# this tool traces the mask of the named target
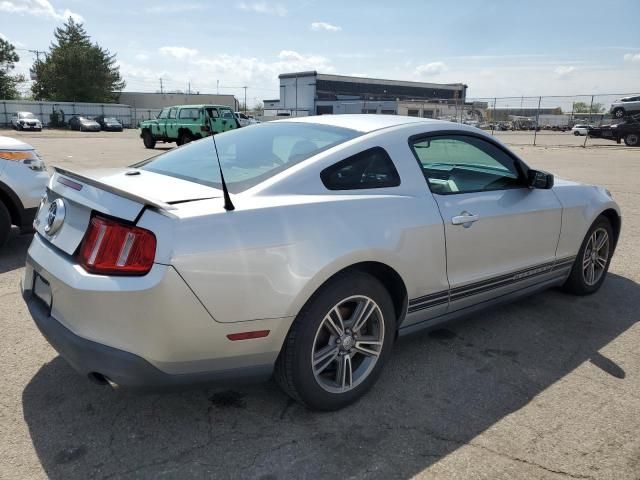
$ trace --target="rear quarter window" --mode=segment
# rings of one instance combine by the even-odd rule
[[[400,178],[393,162],[386,151],[380,147],[375,147],[359,153],[337,163],[321,171],[321,179],[326,188],[330,190],[353,190],[392,187],[400,186]]]

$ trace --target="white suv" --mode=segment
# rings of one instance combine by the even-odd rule
[[[33,113],[29,112],[14,112],[12,115],[11,122],[14,129],[19,130],[29,130],[42,131],[42,123]]]
[[[23,234],[33,231],[32,224],[40,202],[45,192],[49,178],[45,165],[32,146],[12,138],[0,136],[0,247],[4,244],[8,237],[12,225],[16,225]]]
[[[627,114],[635,114],[640,113],[640,96],[624,97],[612,103],[610,112],[614,118],[619,119],[623,118]]]

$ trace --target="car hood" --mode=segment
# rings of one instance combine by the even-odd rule
[[[33,150],[34,148],[30,145],[26,143],[10,137],[0,136],[0,150]]]
[[[196,200],[222,197],[222,192],[217,189],[185,180],[144,170],[129,167],[130,168],[110,168],[79,170],[74,170],[73,173],[89,179],[122,192],[128,192],[138,197],[150,199],[169,204],[185,202]]]

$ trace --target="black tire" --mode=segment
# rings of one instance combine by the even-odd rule
[[[314,294],[297,316],[289,332],[276,363],[274,376],[281,388],[290,396],[310,409],[328,411],[338,410],[356,401],[370,389],[378,378],[386,360],[391,352],[395,335],[396,321],[395,312],[391,298],[384,286],[375,278],[367,274],[356,271],[340,275],[329,281]],[[357,384],[345,392],[330,392],[320,384],[313,372],[312,357],[315,343],[326,317],[333,307],[355,295],[366,297],[374,301],[379,308],[378,313],[369,317],[377,325],[379,333],[382,324],[384,333],[377,358],[359,379],[352,376],[358,373],[358,361],[371,361],[372,356],[356,354],[358,360],[348,362],[352,367],[350,381]],[[330,367],[327,372],[338,377],[338,364],[344,356],[333,356],[336,363],[334,373]],[[354,331],[352,341],[358,341]],[[340,346],[333,346],[341,352]],[[345,333],[348,325],[345,320]],[[328,364],[333,366],[333,360]]]
[[[2,247],[6,242],[9,236],[11,229],[11,221],[10,214],[6,207],[2,201],[0,201],[0,247]]]
[[[569,293],[580,296],[593,294],[600,288],[606,277],[612,256],[615,243],[613,232],[610,221],[606,217],[601,215],[597,218],[588,231],[583,241],[569,276],[562,288]],[[582,267],[585,260],[585,251],[589,243],[589,240],[594,232],[600,229],[606,230],[609,239],[606,263],[603,271],[599,278],[595,283],[590,285],[585,279],[585,274]]]
[[[616,107],[612,112],[612,116],[619,119],[624,117],[625,113],[624,109],[621,107]]]
[[[156,145],[156,141],[150,131],[146,130],[143,133],[143,141],[145,148],[149,149],[153,149]]]
[[[580,135],[579,131],[575,130],[577,131],[574,131],[574,135],[576,136],[580,136]]]
[[[640,144],[640,134],[636,133],[630,133],[626,135],[625,134],[624,141],[627,146],[639,146]]]
[[[180,136],[178,145],[183,145],[191,142],[192,140],[193,142],[193,136],[188,132],[183,132]]]

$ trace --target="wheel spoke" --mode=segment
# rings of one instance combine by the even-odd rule
[[[354,347],[355,351],[364,355],[369,356],[379,357],[380,351],[375,349],[375,347],[382,348],[382,341],[375,337],[360,337],[356,342]]]
[[[317,375],[321,374],[336,358],[338,356],[339,348],[335,345],[328,345],[313,355],[313,365],[314,373]]]
[[[352,376],[352,370],[351,357],[348,355],[343,355],[339,360],[338,367],[336,373],[336,382],[341,390],[347,390],[351,387],[353,379]]]
[[[606,257],[598,256],[596,259],[596,264],[603,269],[606,267],[607,260]]]
[[[592,285],[594,283],[595,279],[595,266],[593,262],[591,263],[590,263],[588,272],[589,276],[589,281]]]
[[[337,336],[342,336],[344,332],[344,325],[342,317],[337,307],[334,307],[330,313],[326,316],[324,321],[328,328]]]
[[[596,251],[600,251],[605,245],[608,241],[608,234],[604,231],[596,243],[595,249]]]
[[[376,305],[368,299],[366,301],[360,302],[354,313],[353,320],[352,330],[355,332],[359,332],[364,326],[370,317],[373,312],[376,308]]]

